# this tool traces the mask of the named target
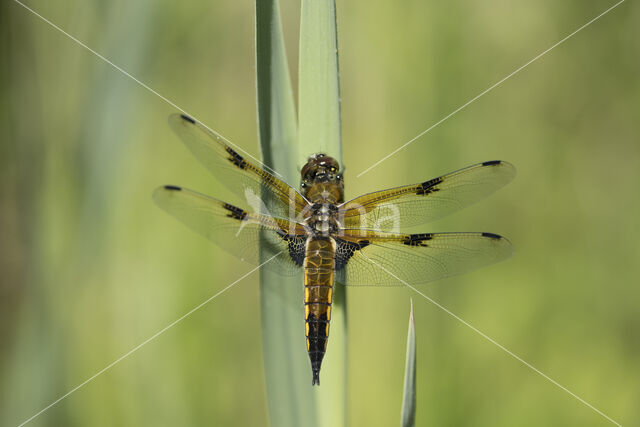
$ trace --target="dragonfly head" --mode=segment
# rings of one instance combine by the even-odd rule
[[[341,190],[343,187],[343,180],[338,161],[333,158],[322,153],[311,155],[301,171],[301,187],[306,194],[309,188],[315,184],[325,183],[326,184],[336,184]]]

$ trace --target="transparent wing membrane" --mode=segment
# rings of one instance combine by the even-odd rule
[[[210,171],[217,180],[234,192],[243,200],[255,208],[256,203],[263,204],[266,212],[275,217],[292,218],[297,216],[308,204],[305,198],[291,186],[259,167],[250,162],[235,150],[219,135],[189,117],[178,114],[169,116],[169,123],[172,128],[198,160]]]
[[[513,247],[507,239],[491,233],[442,233],[408,234],[384,233],[362,229],[352,230],[346,229],[338,240],[337,259],[341,275],[348,285],[393,286],[403,286],[403,281],[411,285],[417,285],[460,274],[507,259],[513,252]]]
[[[303,225],[288,220],[250,212],[210,197],[180,187],[166,186],[155,189],[153,197],[158,206],[178,219],[193,230],[207,238],[224,250],[253,265],[260,265],[260,244],[264,245],[269,254],[282,253],[264,266],[269,269],[285,275],[292,275],[300,271],[304,254],[304,244],[305,234]]]
[[[339,211],[345,228],[361,228],[396,232],[406,227],[428,223],[472,204],[486,197],[512,180],[515,175],[515,169],[511,164],[501,161],[488,161],[465,168],[422,183],[394,188],[371,193],[358,197],[341,205]]]

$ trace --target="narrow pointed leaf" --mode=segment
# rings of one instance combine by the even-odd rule
[[[402,427],[413,427],[415,424],[416,402],[416,340],[414,319],[413,312],[413,305],[411,301],[410,315],[408,331],[406,357],[403,398],[402,413]]]

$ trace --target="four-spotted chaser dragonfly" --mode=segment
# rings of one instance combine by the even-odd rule
[[[188,116],[176,114],[170,117],[170,125],[196,157],[218,180],[246,201],[252,211],[179,187],[169,185],[156,189],[154,199],[160,207],[225,250],[256,265],[260,263],[260,247],[278,255],[263,266],[286,275],[304,271],[304,296],[306,343],[312,369],[312,385],[319,384],[319,373],[329,334],[333,288],[335,281],[347,285],[415,285],[465,272],[508,258],[513,250],[508,240],[496,234],[483,232],[402,234],[399,229],[433,221],[478,201],[506,184],[515,176],[514,166],[502,161],[486,161],[428,181],[370,193],[345,202],[343,196],[343,179],[338,162],[325,154],[313,154],[301,171],[301,192],[296,190],[272,174],[248,161],[228,145],[225,140]]]

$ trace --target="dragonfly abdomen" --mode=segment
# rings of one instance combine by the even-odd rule
[[[319,384],[319,372],[326,349],[326,345],[329,334],[329,327],[331,316],[331,308],[333,293],[335,262],[334,258],[336,245],[334,239],[330,237],[312,237],[307,240],[304,264],[305,273],[304,278],[305,290],[304,294],[305,314],[305,324],[307,348],[313,370],[313,384]]]

